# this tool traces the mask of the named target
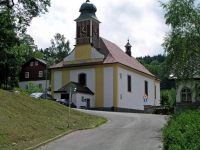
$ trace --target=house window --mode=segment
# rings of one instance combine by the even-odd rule
[[[42,88],[42,84],[39,84],[39,88]]]
[[[43,71],[39,71],[39,77],[43,77]]]
[[[148,81],[145,81],[145,92],[144,90],[145,94],[149,95],[148,94]]]
[[[192,101],[192,94],[191,89],[187,88],[183,88],[181,91],[181,101]]]
[[[128,85],[127,83],[128,88],[128,92],[131,92],[131,76],[129,74],[127,77],[127,81]]]
[[[81,86],[86,86],[86,74],[82,73],[83,74],[79,74],[79,84],[83,85]]]
[[[35,66],[38,66],[38,61],[35,61]]]
[[[30,66],[33,66],[33,62],[30,62]]]
[[[29,72],[25,72],[25,78],[29,78]]]

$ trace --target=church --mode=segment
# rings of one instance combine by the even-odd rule
[[[51,75],[51,92],[54,99],[69,99],[69,95],[66,91],[67,84],[74,84],[76,88],[76,92],[72,96],[72,101],[76,104],[77,108],[82,108],[102,110],[124,111],[128,110],[133,111],[144,111],[144,105],[160,106],[160,81],[131,55],[131,45],[129,41],[125,45],[125,52],[119,48],[116,44],[104,38],[100,37],[100,22],[96,15],[97,7],[88,0],[82,4],[80,8],[80,15],[76,20],[76,43],[74,48],[63,61],[50,67]],[[147,101],[144,101],[144,95],[147,94]]]

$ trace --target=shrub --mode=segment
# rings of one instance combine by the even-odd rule
[[[43,89],[38,86],[40,85],[35,84],[31,81],[29,81],[28,84],[27,90],[29,94],[37,92],[43,92]]]
[[[161,99],[160,103],[162,107],[169,108],[173,108],[175,104],[176,98],[176,90],[174,89],[170,89],[172,90],[167,90],[161,91]]]
[[[169,119],[166,125],[164,126],[163,131],[163,150],[199,150],[200,148],[200,117],[199,119],[200,113],[200,109],[196,109],[198,110],[180,110],[175,112]]]

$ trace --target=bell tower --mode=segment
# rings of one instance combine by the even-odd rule
[[[88,0],[82,4],[79,11],[81,13],[79,17],[76,20],[75,18],[76,24],[76,45],[86,44],[90,44],[97,49],[101,48],[100,47],[100,43],[99,28],[99,24],[101,23],[96,16],[95,13],[97,10],[96,6],[89,1],[91,0]]]
[[[128,41],[128,42],[125,46],[126,50],[126,54],[130,56],[131,58],[131,47],[132,47],[129,42],[129,38]]]

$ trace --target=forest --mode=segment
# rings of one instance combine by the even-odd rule
[[[169,90],[173,88],[175,88],[175,82],[173,80],[169,80],[170,69],[167,65],[165,59],[166,61],[166,56],[164,55],[159,54],[154,56],[150,56],[138,57],[136,58],[141,64],[145,66],[145,68],[149,70],[151,73],[155,75],[155,77],[161,81],[160,88],[162,90]]]

